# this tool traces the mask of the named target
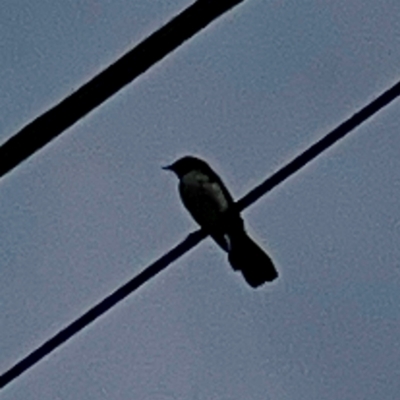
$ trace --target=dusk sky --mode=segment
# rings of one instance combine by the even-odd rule
[[[395,0],[338,0],[333,2],[282,0],[247,0],[206,28],[2,179],[0,183],[0,269],[0,374],[187,237],[197,226],[179,200],[176,177],[160,168],[187,154],[207,159],[238,199],[400,79],[400,2]],[[1,400],[84,400],[88,399],[193,400],[394,400],[400,394],[400,104],[397,100],[243,212],[248,232],[272,257],[280,274],[279,279],[254,291],[230,266],[224,253],[208,238],[2,390]],[[0,143],[70,94],[192,3],[186,0],[58,0],[3,0],[0,12]]]

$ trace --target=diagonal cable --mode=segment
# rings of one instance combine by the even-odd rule
[[[238,209],[241,211],[256,201],[273,188],[288,178],[315,158],[345,136],[351,131],[371,117],[380,110],[394,100],[400,95],[400,81],[399,81],[374,100],[341,124],[324,137],[310,147],[258,186],[251,190],[250,192],[237,202]]]
[[[0,389],[12,381],[35,364],[92,322],[164,269],[171,263],[187,252],[207,236],[201,229],[192,233],[182,242],[106,298],[43,344],[0,376]],[[237,206],[241,210],[246,208],[322,153],[354,129],[400,95],[400,81],[372,102],[336,128],[319,141],[314,144],[283,167],[237,202]]]
[[[39,150],[84,116],[109,98],[122,88],[140,75],[214,20],[244,0],[198,0],[157,31],[151,35],[117,61],[58,104],[31,122],[4,143],[0,148],[0,178]]]

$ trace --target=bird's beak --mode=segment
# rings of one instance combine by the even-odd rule
[[[162,169],[165,170],[172,170],[172,166],[170,165],[166,166],[163,166]]]

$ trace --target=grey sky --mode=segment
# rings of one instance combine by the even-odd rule
[[[188,153],[206,158],[220,174],[237,199],[399,79],[400,2],[391,0],[313,1],[249,0],[205,30],[3,179],[0,183],[0,267],[0,373],[168,250],[197,227],[179,202],[175,178],[159,168]],[[104,399],[233,399],[278,400],[394,399],[400,392],[400,164],[399,105],[398,100],[329,151],[244,212],[249,232],[269,251],[278,267],[281,279],[254,292],[231,269],[222,252],[208,239],[95,323],[7,387],[1,395],[5,400]],[[21,127],[67,95],[191,3],[188,1],[89,0],[53,1],[4,0],[0,12],[0,141],[5,140]]]

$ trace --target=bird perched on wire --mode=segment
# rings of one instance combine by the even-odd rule
[[[269,281],[273,281],[278,275],[271,259],[246,233],[243,220],[236,208],[233,198],[220,178],[204,160],[191,156],[186,156],[163,168],[173,171],[179,179],[179,192],[184,205],[198,224],[211,236],[220,247],[228,253],[228,259],[233,269],[241,271],[248,284],[255,288]]]

